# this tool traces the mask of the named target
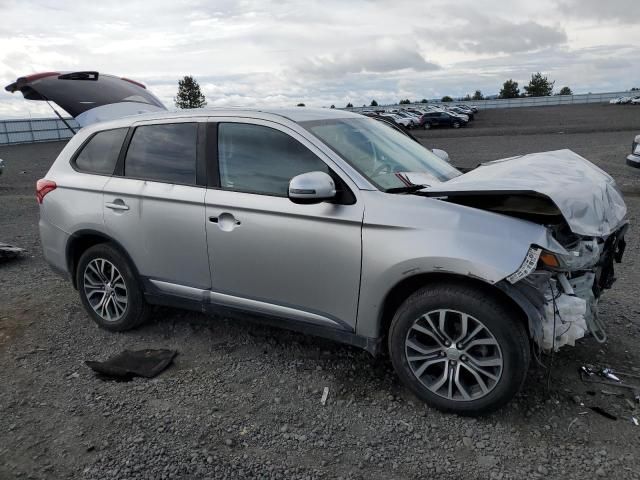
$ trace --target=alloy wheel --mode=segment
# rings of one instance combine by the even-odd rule
[[[455,310],[441,309],[431,311],[416,319],[407,333],[405,344],[406,358],[413,374],[428,390],[442,397],[456,401],[465,401],[476,400],[489,394],[499,382],[503,369],[503,355],[497,340],[482,322],[470,315]]]
[[[106,321],[112,322],[116,322],[122,318],[126,311],[128,302],[126,285],[123,277],[114,264],[103,258],[97,258],[90,261],[87,265],[83,275],[84,292],[88,302],[96,313]]]

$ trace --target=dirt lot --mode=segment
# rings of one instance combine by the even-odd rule
[[[550,389],[546,389],[548,370],[532,365],[526,387],[510,405],[490,417],[471,419],[442,414],[426,407],[399,384],[386,359],[375,359],[356,349],[268,327],[163,308],[155,310],[152,322],[137,330],[119,335],[102,331],[86,316],[72,287],[48,269],[40,252],[37,228],[38,212],[33,193],[34,181],[43,176],[62,143],[0,148],[8,167],[0,180],[0,240],[28,248],[27,257],[0,266],[0,478],[103,478],[130,479],[189,478],[466,478],[517,479],[526,478],[640,478],[640,427],[632,424],[626,399],[601,393],[602,389],[581,383],[576,370],[584,362],[604,364],[640,374],[640,253],[637,231],[630,231],[625,261],[618,271],[618,281],[602,300],[601,312],[608,325],[609,340],[603,345],[589,338],[554,355]],[[468,129],[417,132],[426,145],[448,150],[454,163],[466,165],[522,153],[570,147],[615,175],[626,194],[631,222],[637,225],[640,214],[640,171],[623,165],[633,137],[640,132],[640,107],[594,105],[484,111]],[[88,359],[103,359],[124,349],[163,348],[178,349],[175,365],[155,379],[117,383],[97,380],[83,362]],[[613,422],[586,407],[599,405],[619,418]],[[323,387],[330,391],[326,407],[319,404]]]

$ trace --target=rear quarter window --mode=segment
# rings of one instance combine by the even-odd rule
[[[77,154],[73,163],[76,169],[83,172],[107,175],[112,175],[125,137],[127,133],[128,128],[121,128],[119,129],[107,130],[99,132],[92,136]]]

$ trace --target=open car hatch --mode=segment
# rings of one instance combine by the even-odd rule
[[[79,72],[43,72],[19,78],[14,82],[6,86],[5,90],[12,93],[20,91],[27,100],[53,101],[76,119],[82,127],[93,123],[115,119],[130,115],[166,110],[161,101],[147,89],[143,84],[124,78],[92,71],[81,71]]]

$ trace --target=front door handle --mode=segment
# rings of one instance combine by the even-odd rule
[[[212,216],[209,217],[209,221],[218,225],[219,228],[224,231],[229,232],[233,230],[237,227],[241,225],[241,222],[234,217],[233,214],[226,212],[222,212],[218,217]]]
[[[125,211],[129,210],[129,206],[126,205],[123,200],[119,199],[117,199],[112,202],[105,203],[105,207],[116,211]]]

